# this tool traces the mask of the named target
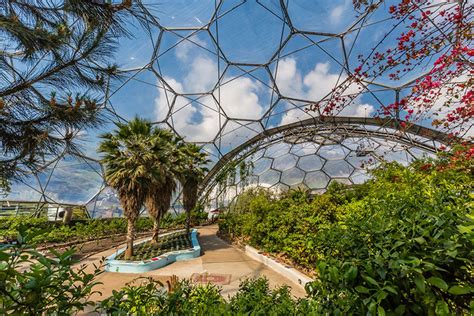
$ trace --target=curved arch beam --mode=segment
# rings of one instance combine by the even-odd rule
[[[372,118],[356,117],[334,116],[319,116],[321,117],[311,118],[293,123],[268,129],[235,148],[223,156],[221,158],[208,173],[202,183],[201,189],[205,188],[211,183],[213,179],[225,165],[239,155],[240,153],[266,139],[281,133],[290,132],[299,129],[307,129],[296,133],[301,134],[306,132],[308,127],[314,127],[315,135],[329,128],[347,128],[347,134],[360,137],[367,136],[372,136],[387,139],[395,140],[401,143],[409,144],[429,152],[437,152],[437,148],[412,138],[410,135],[418,136],[447,145],[459,139],[442,132],[418,125],[405,122],[401,120],[392,118]],[[375,129],[373,130],[362,128],[357,128],[358,125],[369,126],[394,129],[396,131],[392,133]],[[404,123],[406,127],[402,129],[400,127]],[[279,139],[285,138],[283,134]]]

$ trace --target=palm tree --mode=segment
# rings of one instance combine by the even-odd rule
[[[186,230],[189,234],[190,227],[191,213],[196,206],[198,198],[197,194],[199,186],[205,174],[208,170],[205,166],[209,161],[206,153],[202,151],[202,148],[194,144],[188,143],[184,143],[179,147],[181,154],[181,161],[177,177],[182,185],[183,206],[186,212]]]
[[[155,143],[153,136],[153,132],[151,123],[143,119],[135,118],[127,124],[123,123],[116,123],[117,129],[111,133],[108,133],[101,136],[103,140],[99,147],[99,152],[103,154],[102,162],[105,168],[105,179],[108,185],[116,189],[121,204],[127,219],[127,247],[125,253],[125,259],[130,259],[133,254],[133,244],[135,232],[135,224],[141,209],[152,185],[160,175],[160,170],[156,168],[155,159],[155,154],[153,150]]]
[[[179,139],[170,131],[163,129],[156,128],[153,132],[153,138],[154,144],[153,148],[155,168],[158,172],[157,173],[158,177],[155,178],[151,187],[145,199],[145,204],[148,210],[150,216],[154,222],[152,240],[157,243],[159,238],[160,220],[168,210],[170,206],[173,193],[176,189],[176,184],[174,172],[177,159],[177,146]]]

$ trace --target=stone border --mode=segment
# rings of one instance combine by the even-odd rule
[[[109,272],[128,273],[141,273],[151,271],[165,266],[173,262],[192,259],[201,256],[201,249],[197,237],[197,229],[193,229],[191,232],[191,240],[193,247],[192,249],[181,250],[169,252],[154,258],[143,261],[135,261],[115,260],[116,257],[125,251],[125,247],[119,250],[110,256],[106,258],[105,267],[105,271]],[[148,241],[152,238],[148,238],[136,244],[137,245]],[[176,231],[162,235],[163,236],[176,233]]]
[[[292,267],[287,265],[285,265],[266,255],[254,248],[250,246],[246,245],[245,248],[245,254],[257,261],[262,263],[300,286],[304,289],[305,285],[310,282],[315,281],[309,277]]]

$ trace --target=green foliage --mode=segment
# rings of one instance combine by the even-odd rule
[[[22,1],[6,0],[1,2],[0,30],[3,39],[9,43],[0,52],[0,142],[2,146],[2,159],[0,163],[0,194],[8,190],[9,182],[23,178],[31,171],[42,170],[48,157],[69,154],[76,155],[80,152],[75,140],[77,130],[98,127],[103,121],[99,111],[102,106],[99,101],[105,94],[108,79],[114,79],[120,77],[113,62],[114,51],[118,48],[119,38],[124,35],[129,35],[127,28],[131,21],[137,21],[146,27],[149,14],[135,0],[133,5],[119,10],[115,7],[102,5],[97,1],[86,1],[70,0],[63,3],[53,3],[49,1]]]
[[[122,218],[104,219],[96,219],[77,222],[67,225],[55,222],[50,222],[45,218],[35,218],[24,216],[12,217],[3,218],[0,222],[0,239],[9,240],[15,239],[20,226],[25,225],[26,233],[35,235],[28,241],[34,244],[45,243],[96,240],[98,238],[110,236],[116,234],[124,234],[127,230],[127,224],[126,219]],[[174,228],[183,227],[185,219],[183,216],[174,216],[167,214],[161,223],[161,227],[169,229]],[[136,232],[146,232],[152,230],[153,226],[153,221],[147,217],[140,217],[136,223]],[[199,222],[204,222],[199,219]]]
[[[275,289],[270,289],[267,279],[262,278],[244,280],[240,285],[238,293],[230,299],[231,315],[304,315],[308,315],[314,307],[312,302],[303,299],[299,300],[295,300],[292,296],[289,288],[286,286],[279,287]]]
[[[278,198],[273,196],[269,191],[262,189],[248,190],[240,196],[230,207],[231,211],[223,215],[219,225],[220,231],[231,236],[248,238],[250,244],[269,252],[282,253],[292,259],[295,263],[312,268],[320,257],[319,253],[314,251],[319,231],[328,227],[340,217],[343,210],[336,202],[345,196],[342,190],[335,196],[329,193],[312,197],[304,190],[290,191]]]
[[[117,291],[118,290],[112,290],[112,296],[101,302],[99,309],[109,315],[128,315],[132,314],[143,315],[150,315],[156,313],[162,304],[164,294],[162,284],[149,279],[147,283],[140,286],[127,285],[123,288]]]
[[[176,284],[170,292],[166,291],[162,283],[149,279],[144,285],[128,285],[118,291],[114,290],[112,296],[101,302],[99,310],[111,315],[205,315],[214,314],[224,306],[224,301],[220,294],[219,289],[213,285],[193,286],[187,281],[183,280]]]
[[[196,208],[191,211],[190,222],[191,226],[197,226],[207,222],[208,220],[208,216],[209,214],[203,210],[199,208]],[[187,213],[185,211],[184,213],[180,213],[173,218],[174,223],[181,226],[186,224],[187,217]]]
[[[98,283],[94,279],[100,272],[96,266],[92,273],[86,272],[86,267],[72,267],[78,262],[73,259],[74,248],[61,253],[52,251],[53,257],[48,257],[35,250],[27,245],[36,235],[26,233],[25,227],[21,226],[16,244],[5,246],[0,249],[0,314],[5,315],[9,314],[22,315],[49,315],[53,314],[60,315],[68,315],[81,310],[92,303],[89,299],[90,295],[94,293],[93,288]]]
[[[325,194],[312,197],[302,191],[289,192],[277,198],[262,190],[249,191],[240,196],[219,224],[221,232],[230,236],[246,239],[249,243],[263,250],[286,256],[299,265],[317,272],[318,277],[307,289],[320,313],[339,314],[353,313],[360,314],[468,314],[473,307],[472,295],[474,291],[473,272],[474,252],[473,177],[470,160],[455,160],[451,157],[438,160],[419,161],[407,168],[394,163],[386,164],[373,172],[374,178],[364,185],[350,188],[339,184],[331,185]]]
[[[189,249],[193,247],[190,237],[185,230],[180,232],[175,232],[159,238],[159,244],[151,240],[135,245],[134,254],[128,259],[134,261],[139,261],[148,260],[159,256],[163,254],[175,251]],[[124,253],[120,253],[116,258],[118,260],[124,260]]]
[[[183,280],[174,285],[170,291],[166,291],[161,283],[150,279],[143,285],[129,285],[118,291],[114,291],[111,297],[102,302],[98,310],[111,315],[232,315],[309,315],[314,307],[310,300],[297,300],[292,297],[287,287],[282,287],[271,290],[267,280],[263,278],[244,280],[241,284],[238,293],[226,302],[221,295],[219,288],[212,284],[202,285],[192,285],[187,281]]]

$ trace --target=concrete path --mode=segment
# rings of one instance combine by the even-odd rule
[[[127,283],[132,281],[139,277],[151,277],[164,283],[173,275],[183,278],[189,279],[195,273],[223,274],[230,275],[230,283],[222,285],[218,284],[222,289],[222,293],[224,297],[235,294],[237,291],[241,279],[258,276],[266,276],[272,287],[285,284],[290,286],[292,290],[292,294],[297,297],[302,297],[306,295],[303,289],[286,278],[269,268],[245,255],[243,251],[225,242],[216,236],[217,226],[207,226],[198,228],[199,234],[199,241],[203,250],[203,255],[197,258],[186,261],[178,261],[160,269],[141,274],[130,274],[109,272],[105,272],[98,277],[98,281],[104,283],[96,288],[102,295],[95,295],[92,300],[101,300],[111,294],[113,289],[119,289]],[[98,264],[101,258],[108,256],[113,253],[117,249],[112,249],[95,255],[81,262],[81,264]]]

